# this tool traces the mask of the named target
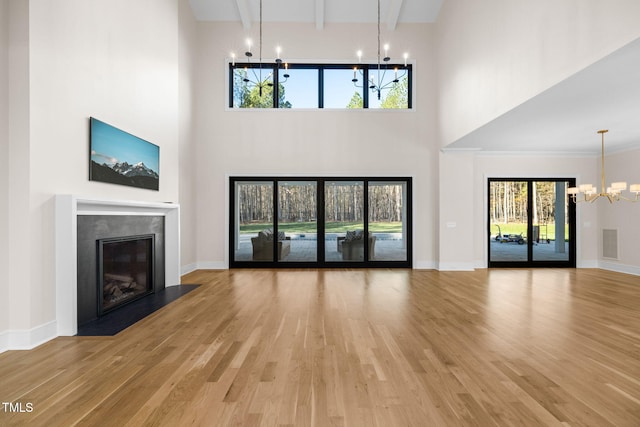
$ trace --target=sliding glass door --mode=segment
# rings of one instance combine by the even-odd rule
[[[277,178],[231,177],[230,182],[230,222],[229,239],[230,267],[252,266],[285,267],[349,266],[411,267],[411,178],[403,178]]]
[[[233,244],[230,252],[235,261],[250,262],[273,261],[273,245],[269,245],[265,237],[265,230],[273,230],[274,213],[274,186],[272,181],[234,181],[232,190],[234,195],[232,208],[233,216],[231,221],[234,225],[231,238]]]
[[[282,240],[278,261],[291,263],[310,262],[317,262],[317,238],[318,234],[317,225],[317,183],[313,181],[294,181],[277,181],[278,207],[278,222],[277,227],[278,233]],[[281,248],[284,244],[287,248]]]
[[[325,261],[330,262],[360,262],[364,261],[365,248],[369,252],[367,241],[364,237],[364,202],[365,194],[363,180],[343,180],[341,181],[326,181],[324,185],[325,191],[324,205],[325,231]]]
[[[567,195],[568,185],[566,181],[534,181],[532,185],[533,191],[533,228],[532,261],[561,261],[566,262],[570,260],[570,243],[574,241],[573,230],[570,226],[569,209],[572,205]]]
[[[369,181],[368,188],[368,228],[373,240],[369,254],[370,259],[385,261],[408,261],[408,229],[406,221],[407,217],[407,185],[403,182],[383,180],[385,181]]]
[[[567,195],[567,188],[574,185],[575,179],[534,179],[530,178],[516,179],[491,178],[488,182],[488,227],[489,241],[488,245],[489,267],[575,267],[575,207]]]
[[[528,262],[528,249],[526,244],[528,240],[528,210],[527,206],[528,194],[528,186],[526,181],[490,181],[489,190],[489,215],[491,243],[489,247],[489,262]]]

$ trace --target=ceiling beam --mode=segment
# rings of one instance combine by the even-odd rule
[[[251,29],[251,18],[248,4],[246,0],[236,0],[236,3],[238,10],[244,29],[247,30]]]
[[[387,14],[386,22],[387,24],[387,28],[392,31],[396,28],[399,17],[400,11],[404,0],[391,0]]]
[[[324,16],[325,4],[325,0],[315,0],[315,15],[316,29],[321,30],[324,28]]]

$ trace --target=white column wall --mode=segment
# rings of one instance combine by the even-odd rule
[[[392,45],[391,56],[402,60],[402,52],[408,51],[415,67],[414,111],[299,110],[253,111],[231,111],[227,109],[227,62],[231,51],[244,52],[244,42],[249,35],[256,41],[257,27],[246,33],[240,24],[199,23],[198,103],[196,107],[197,153],[198,211],[200,215],[197,221],[199,267],[225,267],[228,263],[228,175],[342,176],[412,176],[414,180],[414,266],[434,267],[437,247],[435,216],[437,209],[437,171],[438,153],[435,149],[435,78],[433,64],[433,25],[399,25],[395,31],[382,35]],[[354,61],[356,49],[363,49],[365,59],[375,58],[376,44],[376,25],[332,24],[319,31],[311,24],[264,24],[263,56],[273,58],[276,43],[281,44],[285,61]]]
[[[9,248],[8,244],[9,232],[9,115],[8,87],[9,81],[9,0],[0,0],[0,243],[0,271],[8,271]],[[10,316],[9,289],[10,284],[8,280],[0,281],[0,351],[8,346],[4,332],[9,329]]]
[[[25,1],[9,0],[9,87],[8,91],[9,115],[8,176],[9,176],[8,203],[9,228],[6,247],[10,249],[8,259],[7,282],[9,297],[9,327],[7,333],[8,346],[13,346],[16,341],[21,341],[23,337],[10,331],[19,331],[28,329],[30,324],[31,282],[31,267],[29,263],[29,219],[30,174],[29,119],[30,98],[29,75],[29,3]]]
[[[193,16],[188,0],[179,0],[179,87],[178,91],[179,101],[179,198],[181,209],[181,257],[183,274],[195,268],[197,259],[196,248],[196,226],[197,210],[195,205],[197,193],[194,168],[196,158],[195,151],[195,99],[196,89],[194,81],[196,70],[197,24]]]
[[[439,173],[440,193],[439,205],[440,209],[439,226],[439,249],[438,270],[472,270],[476,267],[474,255],[474,228],[477,224],[476,218],[481,215],[481,211],[475,209],[475,202],[480,195],[474,183],[474,152],[448,152],[440,154]],[[441,185],[446,182],[446,186]]]

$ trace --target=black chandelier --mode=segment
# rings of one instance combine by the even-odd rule
[[[245,73],[243,79],[245,86],[250,89],[257,87],[259,91],[259,96],[262,97],[263,93],[263,88],[269,87],[270,88],[274,86],[272,77],[273,73],[273,66],[265,67],[265,74],[269,69],[269,73],[263,78],[262,38],[263,30],[263,9],[262,0],[260,0],[259,5],[259,54],[258,67],[252,67],[245,66]],[[245,54],[248,64],[251,64],[251,59],[253,56],[251,49],[252,43],[251,39],[247,39],[247,50]],[[276,71],[279,70],[283,63],[282,59],[280,58],[281,50],[280,46],[276,46]],[[288,73],[288,64],[284,63],[285,72],[283,75],[284,79],[280,79],[278,83],[284,83],[290,76]],[[232,66],[235,66],[235,54],[232,53]],[[249,68],[251,68],[251,72],[253,79],[250,78],[249,72]]]
[[[377,94],[377,99],[381,100],[381,92],[386,89],[389,89],[396,85],[401,79],[407,75],[407,64],[408,54],[404,53],[404,68],[400,75],[398,73],[398,66],[393,68],[394,74],[393,79],[385,83],[385,79],[388,68],[388,64],[391,59],[388,55],[389,45],[387,44],[384,45],[384,56],[382,60],[384,63],[384,69],[381,63],[381,35],[380,0],[377,0],[377,76],[369,76],[368,83],[368,87],[373,93]],[[355,87],[360,88],[364,88],[364,83],[361,85],[357,84],[359,80],[357,76],[358,71],[364,80],[364,73],[362,69],[358,70],[357,66],[354,66],[354,73],[352,81]],[[362,60],[362,51],[358,50],[357,53],[359,64]]]

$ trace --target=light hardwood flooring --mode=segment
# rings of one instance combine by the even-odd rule
[[[343,426],[640,426],[640,277],[588,269],[484,270],[473,272],[445,272],[410,270],[254,270],[198,271],[184,277],[184,283],[201,283],[201,287],[113,337],[60,337],[30,351],[10,351],[0,354],[0,401],[32,405],[32,412],[12,413],[0,408],[0,425],[59,426],[185,426],[190,425]]]

